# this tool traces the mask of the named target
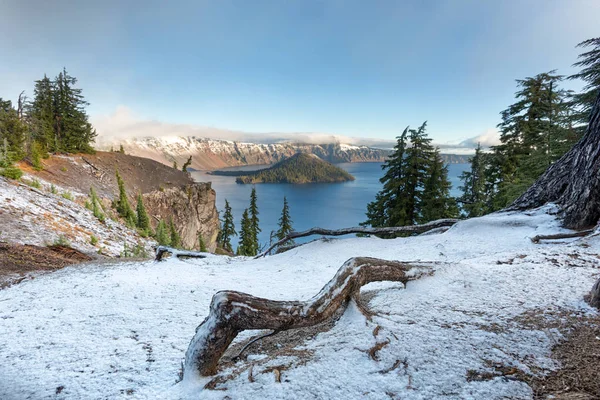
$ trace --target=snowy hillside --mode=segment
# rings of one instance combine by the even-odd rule
[[[282,254],[257,260],[216,256],[200,260],[178,260],[72,267],[0,291],[0,399],[92,398],[187,399],[330,399],[531,398],[531,387],[517,378],[521,374],[541,374],[558,366],[550,356],[551,347],[562,337],[554,322],[599,315],[581,300],[600,274],[597,255],[600,249],[600,237],[533,245],[529,237],[561,231],[550,207],[530,213],[495,214],[458,223],[445,233],[390,240],[359,238],[317,241]],[[191,379],[177,384],[181,362],[196,327],[207,315],[212,295],[218,290],[233,289],[272,299],[304,300],[313,297],[349,257],[360,256],[430,263],[435,274],[406,284],[387,282],[366,285],[362,293],[375,317],[368,322],[352,303],[340,319],[326,328],[301,337],[280,334],[279,344],[268,350],[259,344],[249,349],[246,361],[222,362],[224,368],[216,378]],[[258,332],[244,332],[235,342],[242,343]],[[374,358],[367,354],[378,342],[381,347]],[[281,370],[281,383],[275,382],[273,369]]]

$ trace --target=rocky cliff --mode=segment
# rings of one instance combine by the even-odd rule
[[[219,229],[218,213],[215,206],[216,194],[211,187],[211,182],[205,183],[193,183],[180,187],[153,191],[144,195],[144,202],[149,214],[153,216],[155,220],[162,219],[166,221],[172,219],[174,223],[179,229],[182,240],[183,248],[199,248],[199,236],[200,234],[209,251],[214,252],[216,248],[216,242]]]

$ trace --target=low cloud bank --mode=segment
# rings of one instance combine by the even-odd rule
[[[294,133],[277,132],[255,133],[231,130],[187,124],[166,123],[160,121],[137,118],[129,107],[119,106],[113,114],[91,118],[92,122],[99,135],[98,141],[101,142],[105,139],[124,139],[145,137],[188,136],[255,143],[263,143],[298,142],[316,144],[340,143],[356,145],[363,145],[376,148],[391,149],[395,144],[395,140],[390,140],[371,138],[359,138],[333,134],[292,132]],[[434,145],[439,147],[442,153],[461,154],[472,154],[478,143],[485,148],[499,143],[499,132],[491,129],[478,136],[455,143],[438,143],[434,141]]]

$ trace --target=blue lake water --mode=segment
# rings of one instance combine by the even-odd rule
[[[261,232],[259,238],[261,243],[269,243],[270,232],[276,230],[283,205],[283,197],[286,196],[289,204],[294,229],[298,231],[305,230],[316,226],[333,229],[355,226],[364,221],[367,204],[375,199],[375,194],[382,188],[379,179],[383,174],[380,163],[344,163],[336,165],[346,170],[355,177],[355,181],[339,183],[297,184],[256,184]],[[252,185],[237,184],[234,177],[210,175],[205,172],[196,171],[191,174],[196,181],[211,181],[217,196],[217,207],[221,214],[224,208],[225,198],[230,202],[234,216],[237,231],[240,227],[240,219],[244,209],[248,207]],[[469,164],[449,164],[449,178],[453,186],[452,195],[459,195],[458,187],[461,183],[459,177],[462,172],[469,168]],[[256,166],[230,169],[255,170]],[[237,244],[237,238],[234,238],[233,243]]]

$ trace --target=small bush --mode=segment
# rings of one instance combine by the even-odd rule
[[[58,192],[56,186],[53,184],[51,184],[50,191],[53,194],[57,194]]]
[[[62,193],[61,196],[65,199],[72,201],[74,200],[72,193],[70,191],[66,191]]]
[[[124,258],[147,258],[148,256],[146,249],[143,244],[139,243],[138,243],[134,246],[130,248],[126,242],[125,241],[123,250],[121,253],[121,257]]]
[[[5,178],[17,180],[21,178],[23,174],[23,173],[18,167],[12,166],[8,166],[4,168],[0,168],[0,176],[7,177]]]
[[[63,172],[67,172],[67,168],[63,166],[64,167],[62,167],[59,169]]]
[[[28,180],[23,182],[30,186],[39,189],[41,189],[41,185],[40,181],[36,178],[31,179],[33,180]]]
[[[94,246],[98,243],[98,239],[95,235],[91,235],[90,240],[90,244]]]
[[[70,243],[67,238],[63,235],[59,235],[55,241],[54,241],[53,245],[56,246],[70,247]]]

